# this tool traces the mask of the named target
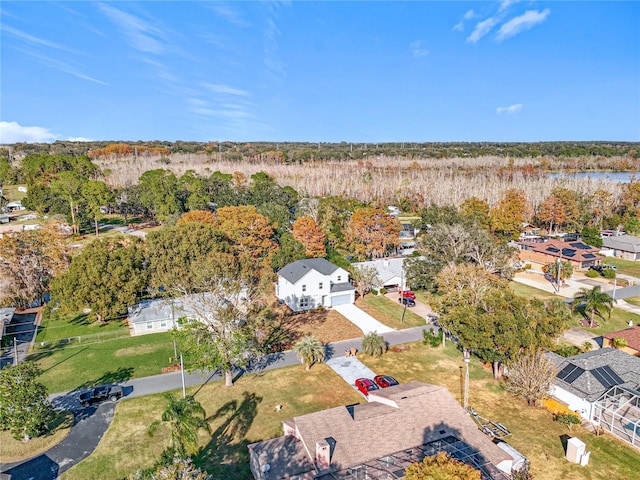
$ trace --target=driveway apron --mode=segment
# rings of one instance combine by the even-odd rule
[[[325,363],[331,368],[346,382],[353,388],[360,393],[355,386],[355,380],[362,377],[372,379],[376,374],[362,363],[354,356],[348,357],[344,356],[332,358]]]

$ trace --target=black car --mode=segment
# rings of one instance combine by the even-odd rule
[[[111,386],[100,386],[81,394],[80,397],[80,401],[83,406],[86,406],[101,402],[105,400],[116,401],[123,396],[123,390],[121,386],[117,385]]]
[[[405,297],[402,297],[398,299],[398,302],[403,304],[407,306],[408,307],[413,307],[415,306],[415,302],[413,299]]]

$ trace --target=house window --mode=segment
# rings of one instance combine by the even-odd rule
[[[149,329],[153,329],[153,322],[146,322],[146,328]]]
[[[299,306],[300,308],[304,308],[309,307],[310,303],[310,298],[308,297],[301,297],[299,301]]]
[[[306,292],[306,285],[302,285],[302,292]]]
[[[340,282],[341,280],[341,276],[337,276],[337,281]]]
[[[166,327],[167,325],[167,320],[161,320],[160,326],[162,327]]]
[[[319,289],[321,290],[323,287],[323,283],[321,282],[319,282]]]

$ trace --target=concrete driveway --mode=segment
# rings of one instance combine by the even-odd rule
[[[588,342],[592,344],[593,349],[597,349],[601,348],[601,344],[595,339],[601,339],[600,335],[596,336],[582,329],[578,328],[572,328],[563,333],[562,338],[568,342],[576,346],[581,347],[584,343]]]
[[[381,323],[371,316],[353,304],[347,304],[332,307],[338,312],[362,330],[365,335],[374,331],[380,334],[394,331],[395,330]]]
[[[427,316],[435,313],[429,305],[423,303],[416,299],[415,302],[415,306],[410,308],[411,311],[426,320]],[[394,302],[398,302],[400,295],[398,292],[389,292],[384,295]]]
[[[362,363],[354,356],[346,357],[345,355],[340,357],[335,357],[325,362],[329,366],[353,388],[362,395],[362,394],[355,386],[355,380],[359,378],[368,378],[372,380],[376,374]]]

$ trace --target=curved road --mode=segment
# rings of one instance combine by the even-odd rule
[[[116,403],[106,401],[98,406],[82,408],[78,399],[80,390],[51,395],[51,401],[56,408],[72,411],[75,416],[74,424],[68,436],[48,451],[31,459],[13,463],[0,464],[0,480],[55,480],[59,475],[91,454],[96,447],[113,419]],[[178,389],[183,386],[180,372],[176,372],[121,382],[126,398],[131,398]],[[270,354],[247,368],[245,372],[252,372],[268,370],[299,364],[299,360],[293,350],[280,353]],[[382,334],[389,345],[401,344],[422,339],[424,327],[415,327],[409,329],[399,330]],[[361,337],[327,344],[327,359],[343,356],[344,351],[352,347],[361,349]],[[221,379],[221,375],[217,372],[201,374],[185,374],[185,386],[194,386]]]

